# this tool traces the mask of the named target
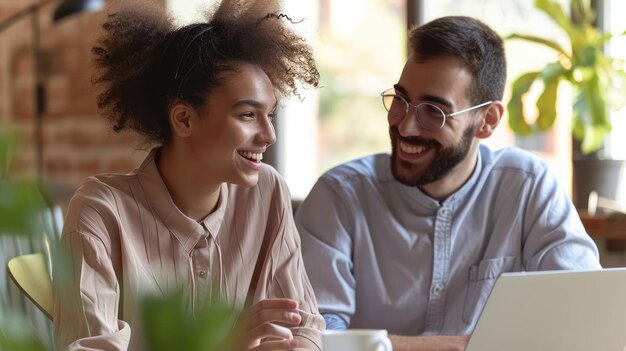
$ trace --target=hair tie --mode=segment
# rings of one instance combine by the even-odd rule
[[[183,51],[182,56],[181,54],[179,62],[177,65],[174,76],[174,80],[178,80],[177,79],[179,72],[180,67],[185,56],[187,52],[193,43],[201,36],[205,33],[212,29],[213,29],[213,25],[208,25],[207,27],[203,29],[193,37]]]

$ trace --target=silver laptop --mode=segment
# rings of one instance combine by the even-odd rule
[[[502,274],[497,280],[470,338],[466,351],[596,351],[626,351],[626,268],[612,268],[603,270],[587,271],[552,271]]]

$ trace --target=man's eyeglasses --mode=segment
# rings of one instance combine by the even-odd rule
[[[435,131],[441,129],[445,124],[446,118],[450,118],[469,111],[483,107],[492,103],[494,101],[488,101],[454,113],[446,114],[439,106],[426,102],[415,105],[410,103],[403,97],[395,94],[395,89],[391,88],[381,93],[384,107],[389,112],[389,116],[399,120],[405,117],[411,106],[415,107],[415,116],[420,126],[425,129],[431,131]]]

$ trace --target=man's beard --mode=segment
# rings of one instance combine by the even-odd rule
[[[405,185],[419,187],[440,180],[462,161],[463,161],[469,152],[475,132],[475,126],[472,124],[465,129],[461,140],[455,147],[443,148],[441,144],[432,139],[427,139],[420,137],[401,137],[396,126],[390,126],[389,130],[392,147],[392,151],[391,170],[394,177],[400,182]],[[398,142],[402,140],[413,145],[419,145],[435,149],[435,155],[432,162],[425,170],[421,171],[412,163],[402,160],[398,156]]]

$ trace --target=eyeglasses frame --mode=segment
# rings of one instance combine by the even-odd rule
[[[384,99],[391,96],[400,98],[405,101],[407,107],[405,111],[405,115],[410,110],[410,106],[415,108],[415,117],[419,124],[424,128],[428,130],[438,130],[425,127],[420,120],[419,116],[417,112],[417,108],[421,105],[426,104],[431,105],[439,109],[442,113],[443,117],[443,121],[441,125],[438,129],[442,129],[446,122],[446,118],[452,118],[463,113],[471,111],[488,105],[495,101],[487,101],[459,111],[447,114],[438,106],[432,103],[428,102],[422,102],[416,105],[410,102],[405,98],[401,95],[396,94],[394,88],[391,88],[384,91],[380,94],[383,100],[383,105],[388,113],[389,111],[385,104]],[[392,117],[400,121],[403,117],[397,117],[392,115]],[[392,94],[388,93],[391,91],[395,92]]]

